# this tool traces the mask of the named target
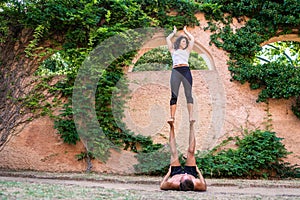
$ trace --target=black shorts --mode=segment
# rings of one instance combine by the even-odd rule
[[[198,174],[196,170],[196,166],[184,166],[184,168],[181,167],[183,166],[171,166],[171,175],[170,175],[171,177],[177,174],[184,174],[186,173],[191,175],[195,177],[196,178],[198,178]]]

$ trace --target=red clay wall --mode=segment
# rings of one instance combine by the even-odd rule
[[[292,100],[270,100],[269,106],[263,103],[256,103],[258,91],[251,91],[247,84],[241,85],[235,82],[230,82],[230,75],[226,64],[228,57],[224,51],[209,45],[210,37],[210,32],[202,30],[205,25],[203,15],[198,16],[202,26],[189,29],[196,39],[195,51],[206,56],[211,69],[202,71],[192,71],[194,82],[193,88],[194,102],[194,113],[196,120],[196,128],[197,150],[203,150],[210,149],[227,137],[241,134],[242,129],[253,129],[258,128],[265,129],[266,117],[270,114],[274,131],[282,138],[287,150],[294,152],[288,157],[287,161],[293,164],[300,164],[300,122],[291,111]],[[0,152],[0,168],[22,170],[27,169],[45,171],[84,171],[87,163],[75,160],[75,155],[85,151],[81,142],[75,146],[64,144],[57,134],[52,122],[47,116],[33,121],[25,127],[21,133],[12,137],[9,142]],[[132,97],[128,102],[125,121],[130,129],[146,136],[151,136],[155,142],[167,143],[168,137],[168,126],[166,122],[169,117],[169,102],[170,94],[169,85],[170,71],[163,71],[159,72],[128,72],[128,77],[131,81]],[[133,164],[137,162],[132,152],[121,151],[123,152],[112,152],[112,156],[106,164],[93,160],[94,171],[120,173],[133,173]],[[176,117],[176,131],[178,146],[183,152],[187,146],[188,122],[186,104],[181,88]],[[156,39],[151,42],[151,47],[142,49],[139,56],[150,49],[165,44],[164,35],[158,34]],[[272,38],[272,42],[279,40],[296,40],[300,38],[293,35],[279,38]],[[233,24],[237,28],[243,24]]]

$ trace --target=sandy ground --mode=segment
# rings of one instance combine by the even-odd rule
[[[100,190],[102,191],[100,199],[109,199],[104,197],[113,192],[114,196],[110,196],[111,199],[167,199],[300,199],[300,180],[267,180],[217,179],[206,179],[208,186],[208,190],[205,192],[191,192],[169,191],[163,191],[159,189],[159,183],[162,177],[136,176],[130,176],[107,174],[83,173],[58,173],[36,172],[27,171],[23,172],[0,171],[0,180],[7,182],[19,182],[33,184],[59,185],[59,187],[68,186],[73,187],[75,191],[77,187],[91,189],[90,196],[86,199],[95,199],[93,194],[97,194]],[[0,190],[5,191],[4,186],[0,185]],[[9,199],[18,199],[13,197]]]

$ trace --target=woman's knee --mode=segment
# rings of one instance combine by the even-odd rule
[[[187,103],[193,104],[194,103],[193,98],[191,95],[190,96],[186,96]]]

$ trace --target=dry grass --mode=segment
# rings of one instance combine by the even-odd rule
[[[191,192],[169,191],[162,191],[158,188],[161,177],[135,176],[127,176],[103,174],[85,173],[57,173],[35,172],[22,172],[0,171],[0,199],[4,200],[7,199],[63,199],[116,199],[128,200],[143,199],[157,200],[180,199],[271,199],[300,199],[300,180],[281,180],[277,181],[273,180],[245,180],[207,179],[208,187],[208,192]]]

